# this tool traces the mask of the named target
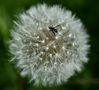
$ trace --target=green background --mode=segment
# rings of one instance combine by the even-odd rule
[[[99,90],[99,0],[0,0],[0,90]],[[10,37],[11,28],[13,27],[13,20],[17,19],[14,17],[19,13],[26,10],[27,8],[28,10],[30,6],[35,5],[39,3],[43,3],[44,2],[50,5],[58,4],[63,6],[72,11],[73,13],[74,14],[81,19],[87,29],[87,31],[90,36],[90,38],[89,43],[91,44],[91,48],[88,56],[89,60],[89,61],[85,66],[81,73],[77,73],[72,77],[70,78],[68,82],[60,86],[46,87],[37,87],[33,86],[33,83],[29,84],[27,78],[21,78],[17,70],[15,69],[13,64],[9,63],[10,56],[8,47],[8,43],[7,43]]]

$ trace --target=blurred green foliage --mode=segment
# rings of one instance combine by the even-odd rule
[[[73,89],[81,90],[99,90],[99,69],[98,71],[99,65],[99,43],[99,0],[0,0],[0,90],[75,90]],[[11,63],[9,63],[10,56],[8,46],[8,42],[10,35],[11,28],[13,27],[13,20],[17,19],[14,16],[21,12],[29,8],[30,6],[38,4],[39,3],[46,3],[50,5],[58,4],[63,6],[72,11],[74,12],[72,13],[77,15],[76,16],[80,18],[86,27],[87,29],[88,34],[89,32],[90,38],[89,43],[91,44],[91,48],[89,56],[89,63],[85,65],[85,67],[82,71],[81,73],[77,73],[76,75],[69,79],[68,83],[64,84],[60,86],[54,87],[34,87],[32,83],[30,85],[28,82],[27,78],[22,78],[18,73],[18,72]]]

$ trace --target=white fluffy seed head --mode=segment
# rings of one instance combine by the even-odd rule
[[[21,71],[21,75],[24,76],[28,76],[30,77],[30,81],[34,81],[34,84],[37,85],[41,84],[45,86],[48,85],[57,85],[62,84],[62,83],[67,81],[75,72],[76,71],[81,71],[83,64],[84,63],[88,61],[87,55],[89,47],[88,43],[87,45],[88,40],[88,36],[85,31],[83,26],[80,20],[75,18],[70,11],[64,9],[59,6],[53,6],[51,7],[44,4],[43,5],[39,5],[36,7],[32,7],[24,13],[20,14],[19,19],[18,21],[15,21],[15,25],[14,29],[11,33],[12,39],[10,42],[10,51],[13,55],[14,56],[13,61],[17,62],[16,63],[16,65]]]

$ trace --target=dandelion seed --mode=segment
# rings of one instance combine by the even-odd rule
[[[63,26],[62,25],[62,29],[65,30],[67,28]]]
[[[37,43],[34,45],[38,47],[40,45]]]
[[[56,48],[55,44],[53,47],[54,48]]]
[[[49,55],[52,59],[52,54],[50,54]]]
[[[40,41],[43,43],[45,43],[45,40]]]
[[[42,30],[42,27],[39,27],[39,30]]]
[[[47,40],[50,38],[46,37]]]
[[[35,6],[32,7],[24,13],[20,14],[19,19],[16,21],[14,21],[16,25],[15,24],[12,33],[11,31],[12,40],[10,40],[10,50],[11,54],[13,54],[12,60],[14,63],[14,60],[18,69],[19,67],[20,72],[22,76],[28,76],[30,77],[30,81],[34,81],[34,85],[39,85],[41,84],[45,86],[48,85],[58,85],[64,83],[73,75],[75,71],[79,71],[78,72],[82,69],[83,63],[87,62],[88,60],[87,56],[89,48],[90,45],[86,43],[88,43],[88,37],[89,37],[85,30],[85,29],[81,21],[73,16],[72,15],[71,11],[64,9],[57,5],[50,7],[52,6],[47,6],[46,4],[43,4]]]
[[[72,34],[67,35],[70,37],[72,37]]]
[[[54,62],[54,65],[57,65],[57,62]]]
[[[49,47],[46,47],[46,51],[50,50],[49,49]]]
[[[42,56],[43,54],[45,53],[41,51]]]
[[[59,37],[60,36],[56,36],[55,39],[58,39]]]
[[[41,60],[42,62],[42,58],[38,58]]]
[[[35,38],[39,39],[41,37],[38,36]]]
[[[65,47],[63,45],[62,49],[65,50]]]

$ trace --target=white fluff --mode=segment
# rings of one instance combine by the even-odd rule
[[[31,82],[33,80],[35,85],[39,85],[41,84],[45,86],[48,85],[57,85],[62,84],[62,83],[67,81],[75,72],[76,71],[81,71],[83,64],[84,63],[88,61],[87,54],[89,49],[89,45],[87,44],[88,40],[88,36],[85,31],[85,30],[80,20],[75,18],[75,16],[72,16],[72,15],[71,11],[66,10],[57,5],[53,6],[48,6],[45,4],[41,4],[43,5],[39,5],[31,7],[30,9],[23,13],[19,15],[19,17],[17,21],[14,21],[15,25],[11,33],[12,39],[10,42],[10,49],[11,55],[12,53],[14,57],[11,59],[16,63],[17,69],[18,67],[21,72],[21,75],[24,76],[29,76]],[[56,33],[55,30],[51,31],[52,30],[48,28],[50,27],[54,27],[57,31]]]

